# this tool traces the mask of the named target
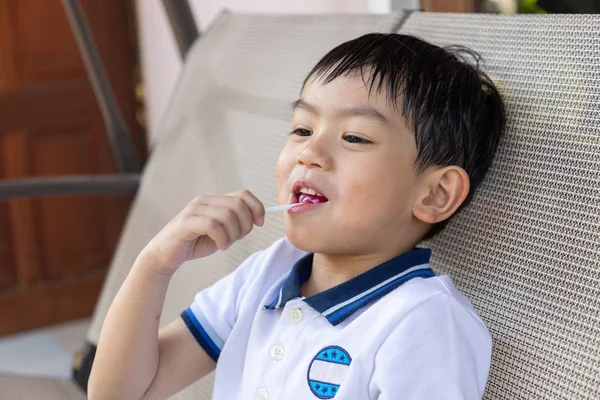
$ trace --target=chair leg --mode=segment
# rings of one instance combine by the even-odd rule
[[[132,140],[116,101],[115,96],[110,86],[107,75],[95,44],[91,30],[87,21],[79,0],[62,0],[63,7],[67,15],[82,57],[97,100],[102,113],[110,144],[120,171],[124,173],[136,173],[141,171],[141,166],[136,156]]]

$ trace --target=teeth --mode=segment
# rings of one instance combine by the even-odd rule
[[[301,193],[313,195],[317,195],[317,192],[316,194],[315,190],[308,188],[301,188],[299,192]]]

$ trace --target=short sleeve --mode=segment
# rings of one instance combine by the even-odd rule
[[[181,317],[199,344],[216,363],[224,345],[236,322],[239,302],[245,293],[245,288],[249,283],[253,268],[260,258],[261,251],[252,255],[247,259],[234,271],[209,287],[197,293],[192,304],[181,313]]]
[[[481,400],[484,391],[490,366],[492,342],[488,330],[478,316],[455,298],[446,294],[438,294],[417,306],[401,320],[377,352],[370,390],[372,400],[389,400],[402,398],[404,400],[441,399],[464,400]]]

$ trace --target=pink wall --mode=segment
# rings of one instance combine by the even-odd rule
[[[191,4],[197,16],[199,17],[201,26],[206,26],[215,15],[223,8],[227,8],[233,10],[247,12],[272,13],[331,13],[335,12],[342,13],[369,13],[369,5],[367,0],[257,0],[252,1],[244,0],[216,0],[208,1],[192,0]]]

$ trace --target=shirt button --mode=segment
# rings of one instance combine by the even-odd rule
[[[284,358],[285,350],[281,345],[275,345],[277,346],[273,346],[270,350],[270,355],[273,360],[279,361]]]
[[[268,393],[266,389],[259,389],[255,394],[255,400],[268,400]]]
[[[303,314],[301,309],[299,308],[292,308],[294,309],[290,309],[288,313],[288,316],[291,322],[296,323],[300,322],[302,320]]]

